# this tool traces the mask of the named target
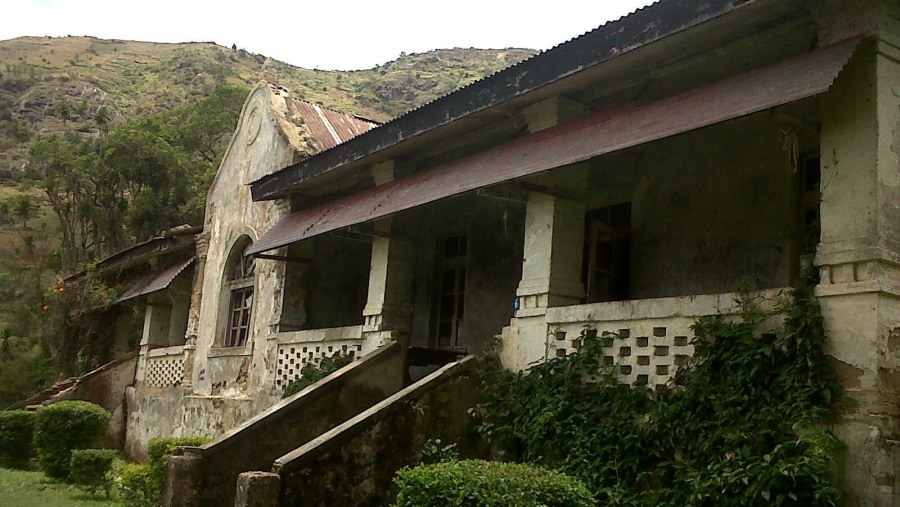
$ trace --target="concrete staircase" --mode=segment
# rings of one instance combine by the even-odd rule
[[[35,410],[50,403],[52,399],[60,393],[77,385],[81,377],[72,377],[56,382],[52,386],[37,393],[28,398],[15,403],[6,408],[6,410],[14,410],[18,409]]]

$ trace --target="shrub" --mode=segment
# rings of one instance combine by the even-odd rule
[[[718,507],[790,505],[833,507],[839,496],[831,474],[839,441],[826,428],[837,391],[822,350],[825,338],[822,317],[810,283],[802,283],[779,302],[774,312],[763,311],[753,300],[741,299],[741,315],[733,318],[721,316],[700,318],[693,327],[694,354],[687,368],[679,369],[670,388],[652,395],[645,387],[633,388],[620,384],[614,370],[601,364],[616,336],[593,336],[583,331],[579,353],[541,363],[522,373],[498,371],[485,382],[485,402],[474,409],[483,435],[491,440],[505,459],[538,463],[580,479],[593,491],[602,505],[613,507],[656,507],[714,505]],[[783,317],[782,328],[773,334],[763,334],[761,324]]]
[[[161,491],[157,490],[151,478],[151,469],[149,465],[145,464],[119,462],[113,470],[115,490],[118,497],[127,507],[155,507],[159,505]]]
[[[118,454],[116,450],[93,449],[77,449],[72,451],[70,463],[70,481],[93,492],[102,489],[108,496],[110,489],[110,473],[113,461]]]
[[[585,485],[576,479],[557,472],[530,465],[472,460],[468,461],[453,461],[401,470],[394,479],[400,490],[394,507],[505,507],[509,506],[524,507],[589,507],[593,505],[593,497]]]
[[[97,405],[82,401],[63,401],[38,410],[35,420],[34,443],[40,465],[44,472],[51,477],[61,479],[68,479],[72,449],[93,448],[105,434],[110,416],[108,411]]]
[[[168,458],[176,448],[184,446],[200,446],[210,441],[209,437],[167,437],[151,439],[148,445],[148,455],[147,464],[150,469],[150,477],[154,491],[161,495],[165,482],[165,476]]]
[[[0,455],[9,459],[14,463],[25,463],[31,456],[35,413],[23,410],[0,411]]]

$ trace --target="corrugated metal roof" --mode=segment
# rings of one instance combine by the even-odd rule
[[[319,207],[292,213],[284,218],[263,235],[251,248],[250,253],[260,253],[326,232],[383,217],[443,198],[582,161],[601,155],[726,121],[819,94],[827,91],[856,48],[859,39],[853,39],[799,56],[765,68],[755,70],[672,97],[647,104],[602,111],[585,118],[532,134],[454,162],[420,171],[409,176]]]
[[[362,159],[369,155],[442,126],[485,110],[584,70],[607,62],[649,44],[763,0],[665,0],[641,9],[616,21],[607,23],[583,35],[437,99],[388,122],[366,134],[332,149],[326,150],[291,166],[262,177],[251,184],[253,200],[282,198],[296,186],[334,169]],[[770,6],[779,2],[769,1]]]
[[[301,123],[300,127],[307,131],[315,152],[327,150],[347,141],[376,127],[378,123],[297,99],[285,97],[286,101],[293,119],[299,119]]]
[[[132,287],[121,296],[118,301],[122,302],[155,292],[166,288],[196,259],[193,257],[184,261],[176,264],[157,274],[153,274],[142,280]]]

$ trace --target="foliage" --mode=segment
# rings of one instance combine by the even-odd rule
[[[615,337],[584,340],[579,354],[552,360],[519,374],[496,372],[491,379],[487,403],[477,408],[482,431],[506,458],[541,463],[585,480],[603,504],[617,506],[766,506],[773,505],[834,506],[838,498],[830,473],[837,440],[821,427],[835,398],[835,385],[823,359],[824,332],[818,306],[809,285],[801,284],[774,313],[784,321],[781,332],[760,335],[759,327],[770,316],[746,300],[740,318],[732,319],[721,316],[700,319],[693,328],[695,353],[690,367],[678,370],[674,388],[651,395],[644,389],[621,386],[612,371],[601,365],[604,341]]]
[[[34,426],[35,412],[20,410],[0,411],[0,456],[8,458],[15,464],[21,464],[28,461],[32,454],[32,445]]]
[[[169,456],[179,447],[188,446],[200,446],[210,441],[209,437],[167,437],[165,438],[157,438],[151,439],[148,445],[147,463],[150,468],[150,479],[155,492],[161,495],[165,482],[165,475]]]
[[[285,389],[282,398],[287,398],[298,393],[307,387],[323,379],[334,372],[353,362],[353,356],[340,352],[336,352],[331,357],[323,358],[321,362],[317,365],[313,363],[306,364],[301,370],[301,378],[289,384]]]
[[[111,130],[104,129],[105,135],[94,137],[71,132],[63,136],[53,135],[39,138],[31,146],[29,176],[41,187],[60,226],[62,267],[69,270],[122,249],[135,241],[140,241],[187,220],[200,221],[205,200],[195,198],[205,194],[237,119],[246,90],[231,86],[219,86],[207,97],[191,105],[149,117],[130,121]],[[101,109],[96,116],[97,121],[106,121]]]
[[[111,414],[100,406],[84,401],[63,401],[39,409],[35,418],[34,444],[40,466],[47,475],[54,478],[65,479],[69,477],[72,450],[94,447],[105,434]]]
[[[444,445],[443,439],[438,439],[429,440],[425,443],[422,454],[422,463],[427,464],[434,464],[444,462],[459,460],[459,450],[457,444],[450,444]]]
[[[161,491],[155,487],[156,483],[151,479],[151,467],[146,464],[119,462],[113,468],[113,479],[116,495],[127,507],[158,507]]]
[[[452,461],[431,465],[424,465],[399,471],[395,479],[399,492],[394,507],[509,507],[589,507],[593,505],[593,499],[588,489],[578,480],[558,472],[546,470],[535,466],[522,464],[469,460],[463,461]]]
[[[118,454],[116,450],[96,449],[74,449],[71,454],[69,479],[73,483],[92,492],[104,491],[108,496],[111,488],[111,472],[113,461]]]

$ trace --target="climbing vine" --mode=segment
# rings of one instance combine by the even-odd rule
[[[839,497],[830,475],[838,440],[824,427],[836,396],[835,383],[823,359],[824,330],[821,315],[809,283],[801,283],[770,311],[765,313],[753,300],[741,300],[742,313],[736,318],[718,316],[699,319],[693,327],[695,353],[689,368],[680,369],[671,388],[657,393],[620,384],[611,368],[602,365],[604,339],[583,339],[579,353],[540,364],[523,373],[515,374],[496,369],[485,384],[486,401],[475,409],[481,433],[492,442],[503,459],[538,463],[577,477],[591,487],[601,505],[629,507],[672,506],[833,506]],[[761,326],[772,318],[781,319],[780,331],[762,334]]]

